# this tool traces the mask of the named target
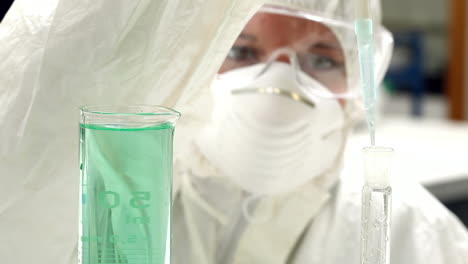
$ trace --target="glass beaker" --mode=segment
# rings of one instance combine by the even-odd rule
[[[80,134],[80,198],[79,264],[117,263],[138,264],[170,264],[171,225],[172,158],[174,126],[181,114],[167,107],[136,105],[125,106],[98,105],[81,107]]]

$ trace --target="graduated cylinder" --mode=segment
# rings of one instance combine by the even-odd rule
[[[178,112],[164,107],[135,105],[136,106],[86,106],[81,109],[80,136],[80,189],[79,264],[112,264],[116,263],[139,264],[170,264],[170,247],[171,227],[170,223],[172,178],[172,145],[175,122],[181,116]]]

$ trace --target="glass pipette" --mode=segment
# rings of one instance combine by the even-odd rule
[[[369,0],[357,0],[357,17],[355,21],[355,31],[357,38],[359,57],[361,82],[364,104],[372,147],[375,143],[376,110],[376,92],[374,70],[373,38],[373,26],[369,11]]]

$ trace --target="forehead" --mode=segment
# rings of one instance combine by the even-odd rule
[[[319,39],[323,41],[334,42],[338,43],[338,41],[333,32],[325,25],[319,22],[297,17],[263,12],[259,12],[253,16],[243,30],[242,34],[248,34],[262,38],[266,37],[270,40],[276,38],[293,41],[305,39]]]

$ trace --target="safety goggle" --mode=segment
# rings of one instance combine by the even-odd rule
[[[359,70],[356,41],[352,22],[334,21],[302,12],[268,5],[263,7],[251,18],[235,41],[219,71],[221,73],[232,70],[261,63],[270,63],[274,61],[288,62],[296,71],[300,70],[326,87],[332,93],[327,93],[327,97],[348,99],[359,96]],[[391,48],[391,37],[387,37],[386,42],[390,42]],[[305,93],[315,93],[311,89]]]

